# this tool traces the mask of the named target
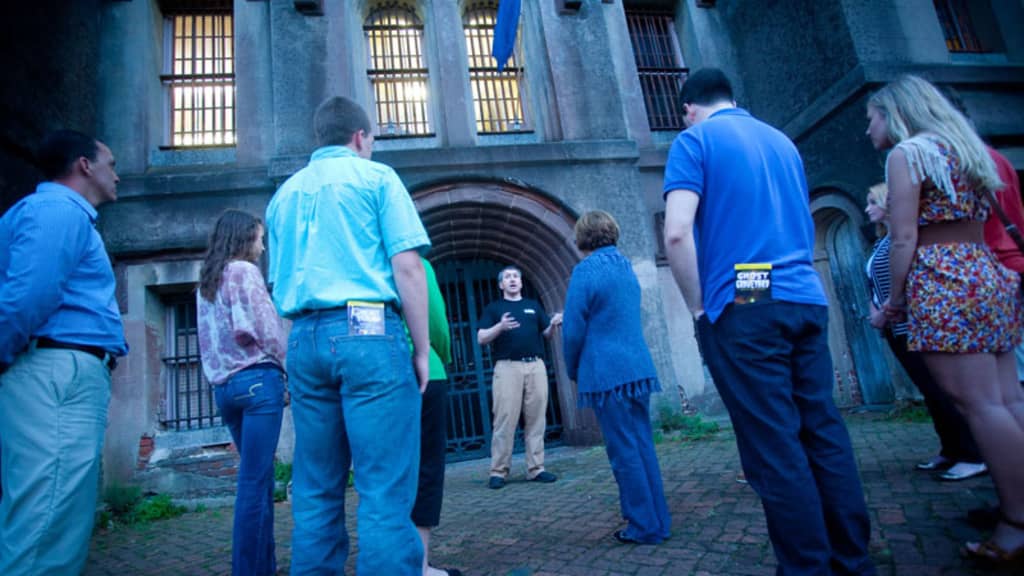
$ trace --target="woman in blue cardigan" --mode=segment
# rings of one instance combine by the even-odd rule
[[[661,390],[654,365],[642,332],[640,286],[629,261],[616,248],[620,230],[612,216],[604,211],[591,211],[580,217],[575,226],[576,245],[586,257],[574,269],[569,284],[563,320],[563,345],[569,377],[577,382],[579,406],[593,408],[601,426],[611,467],[619,487],[621,509],[627,525],[612,535],[622,543],[658,544],[669,536],[671,522],[664,494],[660,469],[655,451],[649,412],[650,393]]]

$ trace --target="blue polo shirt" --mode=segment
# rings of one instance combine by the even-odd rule
[[[695,236],[704,310],[713,323],[735,296],[735,265],[743,263],[772,263],[772,296],[775,300],[828,306],[819,276],[813,266],[814,224],[809,208],[809,195],[803,165],[796,146],[780,131],[752,117],[745,109],[731,108],[719,111],[703,122],[679,134],[671,148],[665,171],[664,196],[676,190],[689,190],[701,196],[695,222]]]
[[[315,150],[308,165],[286,181],[271,199],[266,212],[269,268],[268,281],[273,285],[273,299],[282,316],[293,318],[302,312],[344,306],[350,299],[400,304],[390,259],[401,251],[416,250],[423,255],[430,247],[429,239],[410,196],[394,170],[383,164],[364,159],[347,147],[329,146]]]
[[[101,237],[96,229],[97,211],[83,196],[74,190],[56,182],[45,182],[38,185],[36,192],[20,200],[0,220],[0,364],[12,364],[15,357],[28,346],[30,339],[44,337],[65,343],[98,347],[114,355],[123,356],[128,350],[115,294],[116,286],[112,266]]]

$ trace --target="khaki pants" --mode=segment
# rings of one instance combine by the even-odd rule
[[[532,479],[544,470],[544,435],[546,424],[545,418],[548,396],[548,382],[545,362],[540,359],[528,362],[507,360],[499,360],[494,367],[493,390],[493,429],[490,476],[508,477],[516,430],[521,411],[524,417],[524,435],[528,478]]]

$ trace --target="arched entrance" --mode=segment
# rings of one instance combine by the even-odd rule
[[[550,314],[562,310],[569,276],[579,256],[574,246],[572,228],[576,217],[558,202],[537,191],[504,183],[480,182],[461,182],[428,186],[411,193],[434,245],[428,257],[434,266],[447,302],[453,342],[453,363],[449,375],[449,461],[483,457],[489,454],[491,427],[491,363],[489,347],[481,348],[476,342],[477,319],[486,304],[500,297],[496,276],[501,267],[511,263],[523,269],[525,294],[538,300]],[[592,416],[579,414],[575,408],[575,394],[562,366],[559,347],[554,339],[548,343],[549,380],[551,385],[546,438],[548,442],[579,443],[594,439],[597,427]]]
[[[864,222],[861,210],[839,190],[825,190],[815,193],[811,205],[816,231],[814,264],[822,279],[829,302],[829,341],[835,372],[834,398],[841,407],[865,404],[888,404],[894,401],[893,373],[888,352],[880,337],[867,321],[870,297],[866,283],[864,268],[868,248],[860,230]]]

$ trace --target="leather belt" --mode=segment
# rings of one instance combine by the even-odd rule
[[[80,351],[91,355],[101,360],[104,366],[112,371],[116,368],[117,362],[116,357],[99,347],[61,342],[45,337],[36,338],[36,349],[63,349]]]
[[[538,356],[527,356],[516,359],[508,359],[512,361],[531,362],[536,361],[542,359]]]

